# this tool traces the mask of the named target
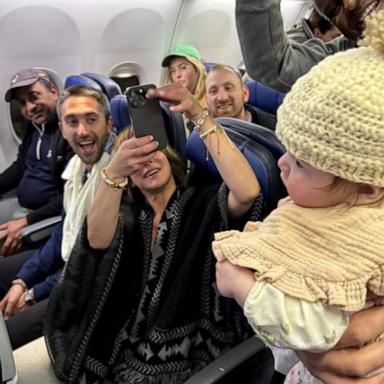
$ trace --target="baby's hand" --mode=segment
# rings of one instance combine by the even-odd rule
[[[255,282],[252,271],[246,268],[234,265],[227,261],[216,262],[216,280],[218,289],[220,293],[224,296],[228,298],[235,298],[239,305],[243,306],[247,296],[249,292],[253,286]]]

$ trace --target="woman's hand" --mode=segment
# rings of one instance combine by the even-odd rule
[[[246,268],[245,268],[231,264],[229,261],[221,261],[216,263],[216,280],[218,289],[221,294],[226,297],[235,299],[239,305],[243,307],[245,301],[249,293],[255,282],[252,271]]]
[[[154,155],[159,143],[154,140],[152,136],[145,136],[138,138],[132,138],[125,141],[121,144],[108,166],[106,168],[106,172],[109,178],[117,182],[123,181],[125,178],[130,176],[146,164]]]
[[[351,384],[355,383],[364,384],[369,384],[384,383],[384,373],[370,377],[363,377],[379,368],[384,366],[384,341],[380,341],[368,345],[359,349],[353,348],[348,348],[337,350],[333,350],[323,353],[315,353],[300,351],[295,352],[299,358],[310,372],[317,378],[327,384]]]

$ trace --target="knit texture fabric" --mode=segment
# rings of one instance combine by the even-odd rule
[[[365,42],[371,46],[356,48],[330,56],[314,67],[294,84],[278,111],[278,119],[276,134],[290,153],[297,158],[320,170],[328,172],[347,180],[384,187],[384,89],[383,85],[384,71],[384,11],[377,13],[367,24]]]
[[[218,260],[228,259],[231,263],[255,270],[256,281],[267,281],[288,295],[311,302],[321,301],[325,304],[336,306],[345,311],[358,311],[365,307],[367,288],[379,295],[384,295],[384,261],[383,257],[384,239],[382,234],[384,218],[384,206],[351,206],[343,205],[327,208],[301,208],[287,198],[279,202],[279,207],[262,222],[249,222],[243,232],[235,231],[228,231],[215,234],[213,245],[214,254]]]

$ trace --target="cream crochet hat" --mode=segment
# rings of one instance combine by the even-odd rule
[[[384,10],[377,13],[368,21],[362,45],[368,45],[332,55],[314,67],[294,84],[278,111],[277,135],[289,152],[297,158],[306,162],[316,168],[354,182],[359,182],[384,187]]]

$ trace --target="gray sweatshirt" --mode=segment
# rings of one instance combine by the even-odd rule
[[[317,63],[331,54],[354,47],[355,43],[342,36],[327,43],[317,38],[311,39],[301,44],[290,41],[284,31],[282,17],[280,9],[280,0],[236,0],[236,23],[243,57],[246,69],[250,77],[264,84],[282,92],[288,92],[295,81]]]

